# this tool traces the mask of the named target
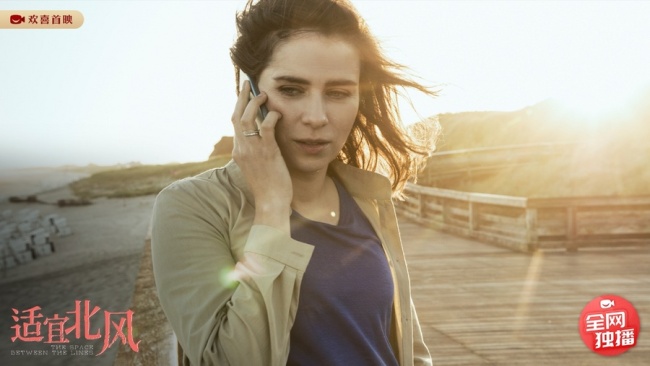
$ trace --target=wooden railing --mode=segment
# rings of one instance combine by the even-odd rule
[[[606,246],[615,247],[637,245],[650,246],[650,196],[626,197],[591,197],[569,198],[530,198],[463,192],[408,184],[405,191],[407,199],[396,203],[398,213],[414,220],[421,224],[468,237],[522,251],[533,251],[538,249],[565,248],[572,251],[583,247]]]

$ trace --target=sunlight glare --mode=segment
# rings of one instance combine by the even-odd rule
[[[524,286],[520,293],[514,318],[515,320],[514,330],[518,334],[524,327],[529,315],[531,306],[536,295],[536,289],[543,261],[543,252],[537,251],[533,253],[529,266],[527,274],[524,282]]]
[[[240,276],[241,274],[234,268],[225,268],[220,271],[219,278],[221,284],[225,287],[229,288],[233,288],[237,286],[241,279]]]
[[[581,90],[568,91],[558,97],[558,103],[577,117],[581,121],[588,124],[599,124],[604,122],[610,118],[620,116],[627,111],[633,98],[637,93],[628,89],[618,88],[589,88],[587,87]]]

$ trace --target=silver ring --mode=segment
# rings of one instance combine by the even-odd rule
[[[254,136],[259,136],[260,134],[260,130],[258,129],[254,130],[243,131],[243,136],[249,137]]]

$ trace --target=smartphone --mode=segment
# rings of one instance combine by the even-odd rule
[[[246,74],[242,71],[240,71],[240,91],[243,87],[244,80],[248,80],[250,84],[251,90],[250,100],[254,97],[259,95],[260,93],[259,89],[257,85],[253,80],[253,79]],[[259,109],[256,121],[259,126],[266,117],[268,113],[268,109],[265,105],[261,105]]]

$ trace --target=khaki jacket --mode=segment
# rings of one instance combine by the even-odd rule
[[[286,365],[290,343],[290,333],[298,306],[301,282],[314,246],[292,239],[288,234],[264,225],[253,225],[254,209],[253,197],[238,166],[232,160],[226,166],[175,182],[163,190],[156,199],[152,222],[152,246],[154,273],[160,302],[182,348],[185,365],[228,365],[265,366]],[[391,197],[390,183],[386,177],[334,161],[330,167],[350,193],[368,218],[382,242],[394,278],[395,294],[391,342],[401,365],[430,365],[432,360],[424,343],[410,293],[410,283]]]

